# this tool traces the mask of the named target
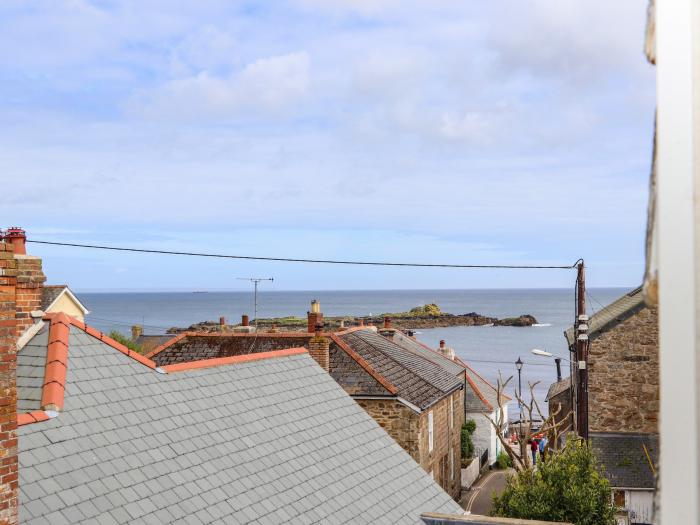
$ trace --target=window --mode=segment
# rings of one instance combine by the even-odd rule
[[[613,492],[613,502],[616,507],[625,509],[624,508],[626,507],[625,502],[625,492],[621,490],[616,490],[614,491]]]
[[[449,418],[449,427],[453,429],[454,423],[454,401],[453,397],[450,397]]]
[[[428,444],[429,452],[433,451],[434,440],[432,439],[434,438],[433,433],[433,413],[431,410],[428,414]]]

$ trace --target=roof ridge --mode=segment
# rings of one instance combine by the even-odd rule
[[[284,357],[308,353],[308,349],[301,347],[239,355],[220,358],[206,359],[166,365],[161,368],[166,372],[172,373],[190,370],[215,367],[230,364],[248,362],[280,357]]]
[[[492,411],[494,410],[493,406],[488,401],[479,388],[473,380],[468,373],[465,376],[467,381],[471,387],[474,392],[489,410]]]
[[[70,327],[73,326],[79,329],[143,365],[156,370],[155,362],[135,352],[101,332],[64,313],[45,313],[42,320],[49,321],[49,334],[44,372],[44,378],[42,386],[41,409],[26,413],[17,413],[18,425],[23,425],[43,421],[50,419],[46,412],[61,412],[64,407],[66,381],[69,358]]]
[[[400,333],[402,337],[404,337],[418,344],[435,355],[443,360],[451,363],[455,363],[455,361],[445,356],[417,339],[413,339],[399,331],[396,333]],[[436,364],[426,357],[420,354],[412,352],[413,354],[418,356],[434,364]],[[412,349],[401,347],[409,351]],[[397,345],[402,346],[399,344],[394,341]]]
[[[490,387],[497,393],[498,393],[498,389],[492,385],[489,381],[482,376],[474,369],[464,361],[463,362],[466,368],[476,375],[479,379],[485,383]],[[502,396],[509,400],[512,400],[512,398],[506,394],[504,393],[506,392],[501,391],[501,396]]]
[[[191,331],[187,331],[176,335],[172,338],[157,347],[145,355],[149,359],[157,355],[166,349],[187,337],[232,337],[236,338],[255,337],[306,338],[304,337],[312,338],[316,334],[307,332],[263,332],[241,333],[204,332]],[[326,337],[329,334],[323,333]]]
[[[409,367],[384,351],[365,341],[365,343],[377,352],[381,353],[385,358],[390,360],[413,376],[417,378],[421,381],[429,385],[439,391],[444,395],[461,386],[461,383],[453,388],[446,390],[438,386],[432,381],[425,377],[418,371],[413,368]],[[426,363],[433,367],[441,374],[445,374],[451,378],[455,377],[450,374],[440,366],[426,358],[415,353],[407,350],[397,343],[373,331],[367,331],[367,335],[371,334],[381,338],[381,340],[396,347],[399,352],[407,352],[412,356],[421,358]],[[354,335],[358,334],[350,334]]]
[[[367,372],[385,388],[392,394],[396,395],[398,392],[398,388],[390,382],[390,381],[377,371],[363,358],[341,339],[335,334],[331,334],[331,339]]]

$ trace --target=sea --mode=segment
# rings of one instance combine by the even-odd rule
[[[511,394],[519,381],[515,362],[519,357],[524,363],[521,373],[522,386],[526,399],[530,384],[534,385],[535,398],[542,404],[550,384],[556,380],[555,359],[533,355],[531,349],[541,349],[563,358],[562,373],[567,375],[569,354],[563,333],[574,321],[575,296],[572,289],[510,289],[474,290],[323,291],[264,291],[258,293],[258,317],[305,316],[312,299],[320,301],[322,310],[326,316],[347,315],[361,316],[404,311],[424,304],[435,303],[445,312],[460,314],[475,312],[483,315],[500,318],[529,314],[534,315],[539,324],[531,327],[501,327],[487,326],[420,329],[415,335],[430,347],[437,347],[441,339],[454,349],[457,355],[492,383],[512,378],[505,388]],[[252,292],[235,292],[79,293],[79,298],[91,312],[87,317],[88,323],[105,332],[116,330],[128,335],[133,324],[142,324],[146,334],[161,334],[171,327],[185,327],[201,321],[217,321],[222,315],[231,323],[239,322],[242,313],[253,318],[254,302]],[[628,292],[627,288],[594,288],[587,291],[587,313],[591,314]]]

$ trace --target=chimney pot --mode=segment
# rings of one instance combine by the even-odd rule
[[[224,326],[226,323],[225,317],[224,316],[220,316],[219,323],[220,326]]]
[[[243,314],[242,317],[242,323],[241,321],[242,326],[246,327],[249,326],[249,316],[245,314]]]
[[[143,327],[140,325],[134,325],[131,327],[132,341],[135,341],[142,335],[143,331]]]
[[[445,348],[445,340],[440,340],[439,344],[440,348]]]
[[[13,245],[15,255],[26,255],[26,234],[24,230],[18,227],[9,227],[6,231],[3,237],[3,240],[8,243]]]
[[[320,303],[316,300],[311,301],[311,310],[307,312],[307,333],[314,333],[316,329],[317,324],[323,324],[323,314],[320,310]]]
[[[384,317],[384,328],[391,328],[392,326],[391,318],[389,317]]]

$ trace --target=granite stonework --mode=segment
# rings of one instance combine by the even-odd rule
[[[658,432],[659,388],[658,317],[656,309],[644,306],[602,333],[592,340],[589,347],[589,432],[611,432],[654,433]]]
[[[461,487],[460,446],[460,429],[463,422],[463,391],[457,391],[438,402],[430,408],[418,413],[396,399],[366,399],[356,398],[357,402],[377,421],[398,444],[402,446],[426,472],[430,473],[440,486],[454,498],[459,498]],[[429,451],[428,423],[430,411],[433,415],[433,450]],[[454,412],[450,419],[450,408]]]

